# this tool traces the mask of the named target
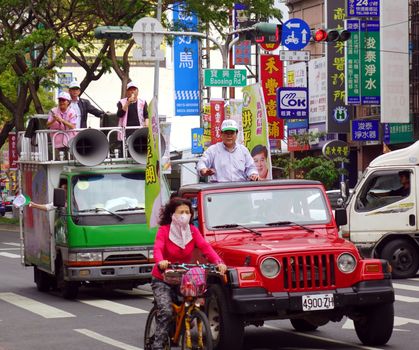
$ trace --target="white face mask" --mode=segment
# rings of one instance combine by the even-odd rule
[[[178,214],[174,213],[172,216],[172,221],[182,227],[186,226],[189,224],[191,216],[191,214],[187,214],[183,213],[184,214]]]

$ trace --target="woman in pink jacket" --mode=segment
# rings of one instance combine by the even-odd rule
[[[68,131],[66,130],[73,130],[76,126],[77,116],[75,112],[71,109],[70,105],[71,99],[70,95],[66,92],[61,92],[58,96],[58,107],[55,107],[50,111],[47,123],[47,127],[50,129],[67,131],[66,134],[66,135],[60,133],[54,138],[55,133],[51,133],[51,139],[54,139],[54,144],[55,148],[59,150],[65,150],[68,146],[69,140],[75,136],[77,132]]]
[[[167,339],[168,329],[172,317],[171,296],[173,286],[164,282],[162,273],[168,267],[170,263],[192,263],[194,249],[197,248],[202,252],[211,263],[217,264],[217,268],[221,273],[225,273],[227,268],[222,260],[207,241],[203,237],[197,228],[192,224],[193,212],[192,206],[190,201],[186,199],[178,197],[173,197],[166,205],[163,209],[160,216],[160,227],[157,234],[154,246],[154,258],[156,262],[152,272],[152,281],[151,286],[158,311],[156,319],[156,327],[154,343],[152,349],[157,350],[163,349],[165,339]]]

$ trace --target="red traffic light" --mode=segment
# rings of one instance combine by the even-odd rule
[[[342,29],[319,29],[312,32],[312,37],[315,42],[330,42],[343,41],[347,41],[350,37],[350,32],[346,30]]]
[[[317,42],[326,41],[328,35],[326,31],[322,29],[316,30],[313,36],[314,41]]]

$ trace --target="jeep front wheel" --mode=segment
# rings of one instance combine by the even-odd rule
[[[208,289],[208,296],[206,302],[207,313],[210,325],[215,350],[222,350],[241,349],[242,347],[244,332],[244,326],[242,320],[236,315],[229,312],[229,309],[224,291],[220,285],[211,285]]]
[[[354,324],[357,335],[360,341],[365,345],[374,346],[378,346],[386,344],[392,335],[394,320],[394,307],[393,302],[389,304],[378,305],[363,309],[360,317],[354,318]]]

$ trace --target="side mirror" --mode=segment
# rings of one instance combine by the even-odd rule
[[[58,208],[63,207],[65,207],[66,203],[66,190],[61,188],[54,188],[53,199],[53,205]]]
[[[342,181],[341,183],[340,181],[340,194],[344,201],[349,197],[349,189],[348,185],[346,181]]]
[[[335,211],[335,219],[337,226],[347,225],[347,216],[346,209],[344,208],[336,208]]]

